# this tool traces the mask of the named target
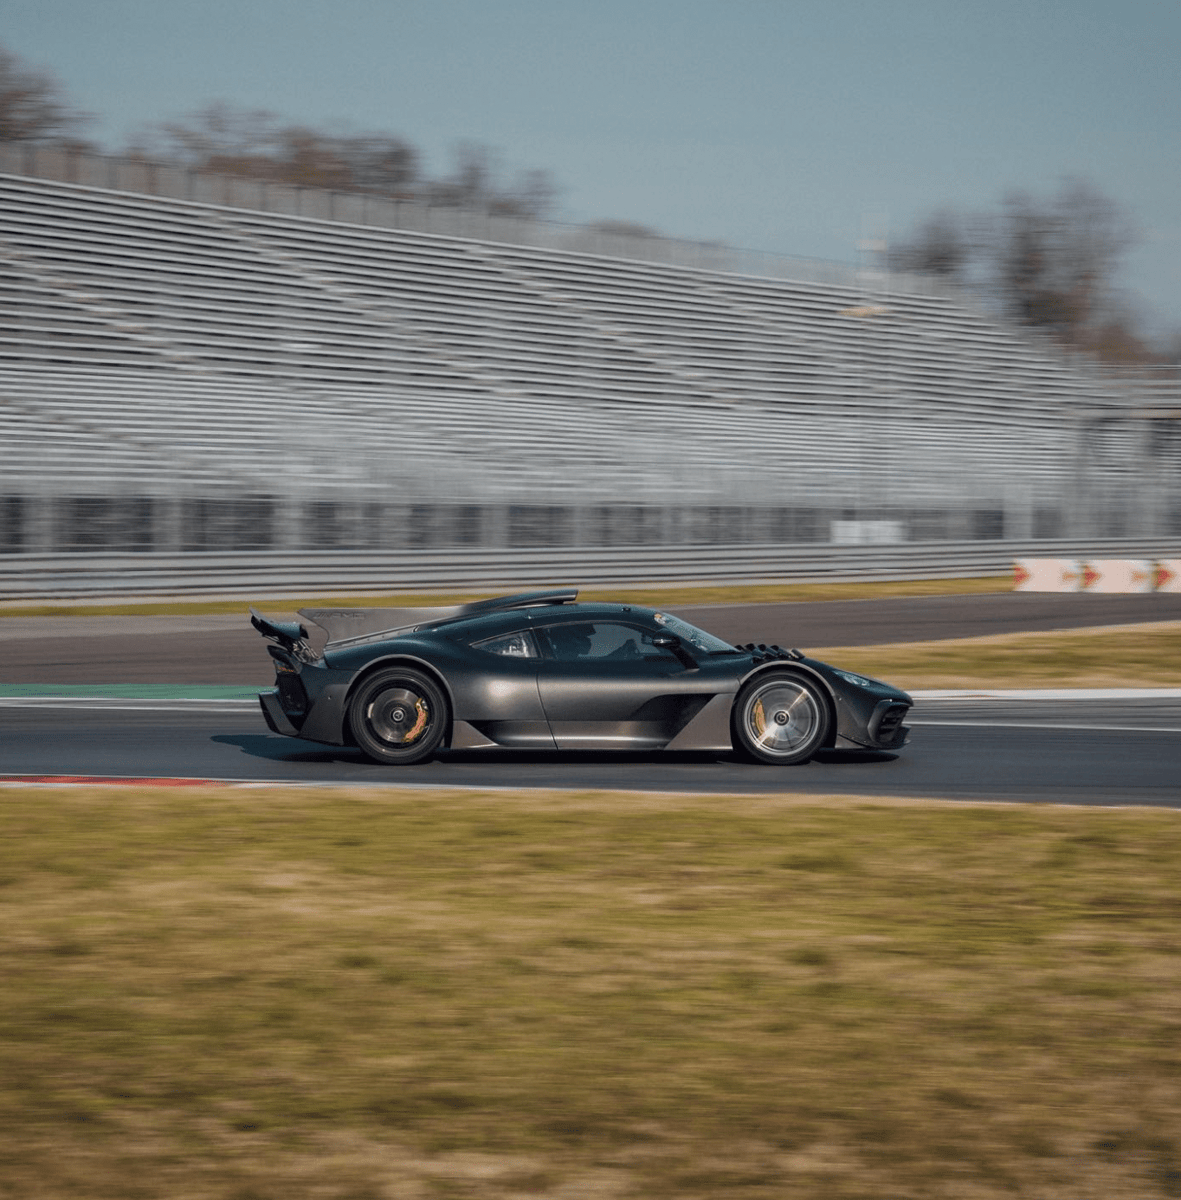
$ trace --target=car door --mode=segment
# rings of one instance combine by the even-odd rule
[[[528,630],[519,629],[492,635],[470,643],[470,648],[480,657],[465,664],[468,669],[455,672],[452,682],[457,719],[474,728],[479,735],[498,745],[520,749],[553,750],[555,746],[540,699],[537,677],[540,658],[537,638]]]
[[[555,743],[561,749],[656,749],[666,744],[710,698],[691,659],[653,641],[663,631],[637,623],[612,619],[582,618],[547,623],[536,628],[542,655],[537,674],[542,703]]]

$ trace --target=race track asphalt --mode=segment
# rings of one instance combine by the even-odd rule
[[[980,595],[724,606],[669,606],[688,620],[731,641],[775,643],[803,649],[931,640],[1181,619],[1181,595],[1108,596],[1085,594],[1000,593]],[[268,687],[274,683],[269,661],[258,634],[250,627],[245,603],[242,614],[188,617],[0,617],[0,684],[202,683]]]
[[[308,743],[271,734],[251,702],[183,706],[134,702],[108,708],[82,701],[69,708],[29,702],[0,709],[0,778],[183,779],[364,787],[610,790],[707,794],[796,794],[1181,807],[1181,705],[1175,700],[1150,714],[1127,707],[1072,715],[1070,702],[1020,710],[1002,701],[974,715],[919,703],[914,713],[912,743],[897,753],[823,751],[802,767],[774,768],[744,761],[733,754],[557,754],[487,751],[446,753],[417,766],[395,768],[368,762],[357,750]]]
[[[185,684],[269,689],[274,681],[262,641],[248,623],[245,607],[242,616],[0,618],[0,777],[144,777],[416,787],[587,788],[708,793],[812,793],[1181,807],[1181,696],[1025,701],[967,698],[919,701],[912,715],[913,741],[899,754],[823,752],[807,766],[777,770],[741,761],[735,755],[557,755],[486,752],[445,754],[421,766],[393,770],[368,762],[355,750],[316,745],[270,734],[252,699],[186,699]],[[806,649],[1181,620],[1181,596],[995,594],[844,602],[674,608],[686,618],[733,641],[761,641]]]

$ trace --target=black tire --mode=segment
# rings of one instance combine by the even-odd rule
[[[827,740],[831,721],[828,701],[818,685],[800,674],[777,672],[759,675],[745,685],[739,693],[733,709],[733,735],[735,748],[761,762],[778,765],[792,765],[807,762]]]
[[[427,760],[437,751],[444,737],[449,717],[447,700],[439,685],[425,674],[411,668],[388,668],[377,673],[362,683],[350,704],[348,717],[349,726],[359,748],[372,759],[383,764],[408,765]]]

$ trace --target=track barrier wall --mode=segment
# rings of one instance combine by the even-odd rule
[[[1016,560],[1014,564],[1014,590],[1038,592],[1087,592],[1099,594],[1147,594],[1153,592],[1181,592],[1181,561],[1171,559],[1129,558],[1113,559],[1090,557],[1086,558],[1028,558]]]
[[[1154,585],[1157,592],[1176,594],[1181,594],[1181,559],[1169,559],[1156,562]]]
[[[775,583],[1010,576],[1014,561],[1080,559],[1082,547],[1070,544],[1037,544],[996,541],[910,545],[820,546],[761,545],[735,546],[554,547],[545,549],[306,553],[248,552],[166,555],[92,554],[19,555],[0,560],[0,602],[14,603],[113,597],[188,596],[321,596],[375,593],[483,592],[553,585],[602,586]],[[1181,565],[1181,546],[1118,543],[1087,547],[1100,558],[1131,550],[1137,557]]]

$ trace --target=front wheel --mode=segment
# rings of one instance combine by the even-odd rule
[[[349,725],[358,746],[369,757],[381,763],[403,765],[418,763],[432,756],[440,746],[445,733],[448,716],[447,700],[439,686],[425,674],[409,668],[392,668],[377,673],[361,685],[349,707]]]
[[[737,748],[762,762],[780,765],[791,765],[806,762],[826,742],[830,724],[829,706],[819,687],[805,677],[792,674],[770,674],[757,677],[740,690],[733,711],[733,734]]]

